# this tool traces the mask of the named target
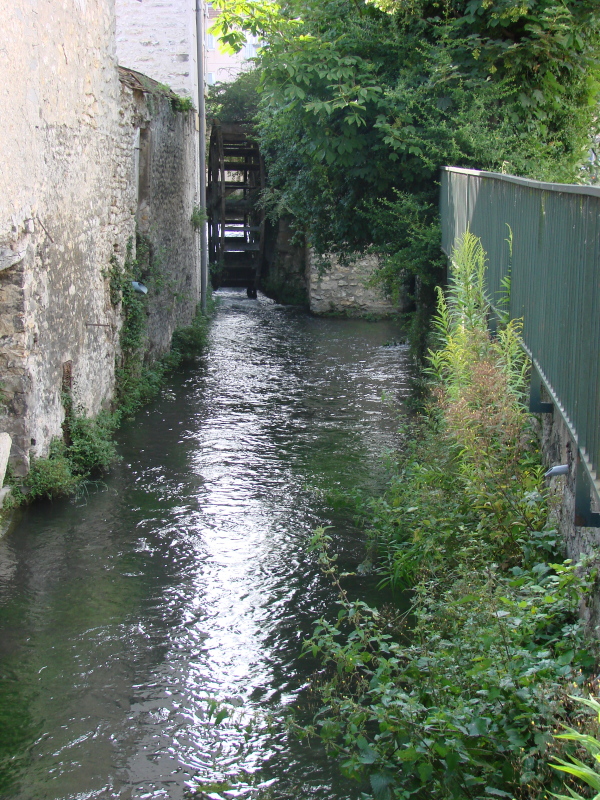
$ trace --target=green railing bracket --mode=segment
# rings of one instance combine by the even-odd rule
[[[530,387],[529,408],[530,413],[553,413],[554,409],[554,404],[551,402],[542,402],[541,397],[542,379],[534,363],[532,363]]]
[[[577,465],[575,499],[575,525],[578,527],[600,527],[600,513],[592,511],[591,504],[591,486],[589,473],[580,456],[578,456]]]

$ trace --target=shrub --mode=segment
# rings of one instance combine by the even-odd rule
[[[69,425],[69,430],[71,442],[66,452],[74,474],[84,477],[108,471],[117,457],[115,444],[113,438],[116,421],[115,417],[107,412],[102,412],[94,419],[76,415],[71,418]]]
[[[27,498],[31,500],[46,498],[51,500],[72,493],[81,479],[73,474],[70,461],[67,454],[67,449],[63,442],[58,439],[54,439],[51,445],[49,457],[32,459],[30,470],[25,482],[26,487],[28,491]]]
[[[206,347],[208,339],[208,317],[203,314],[199,307],[191,324],[185,327],[176,329],[173,334],[171,347],[173,352],[183,361],[192,360],[200,354]]]
[[[208,220],[208,217],[206,211],[196,204],[193,209],[190,221],[194,230],[199,231],[201,230],[203,225],[205,225]]]

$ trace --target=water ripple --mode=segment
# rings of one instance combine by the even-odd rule
[[[0,542],[0,689],[8,700],[0,708],[0,725],[18,721],[10,774],[4,780],[11,800],[165,797],[180,800],[196,777],[214,780],[246,775],[227,797],[246,796],[251,783],[272,781],[275,797],[338,799],[358,797],[357,788],[344,781],[319,747],[304,745],[288,737],[283,720],[285,707],[301,705],[308,714],[302,688],[315,665],[298,657],[315,618],[335,606],[335,597],[305,547],[315,525],[331,523],[342,562],[352,566],[362,558],[361,538],[348,519],[330,509],[310,487],[339,488],[375,484],[381,474],[380,453],[395,444],[396,414],[381,394],[399,399],[406,390],[406,349],[383,346],[398,335],[392,324],[320,319],[226,291],[212,325],[210,354],[195,370],[176,376],[161,400],[139,414],[121,434],[122,460],[102,492],[91,493],[83,506],[68,502],[28,510],[19,528]],[[363,592],[368,579],[361,578],[352,590]]]

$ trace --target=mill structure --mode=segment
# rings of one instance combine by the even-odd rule
[[[209,149],[207,199],[209,262],[213,288],[226,287],[245,287],[249,297],[256,297],[264,261],[265,239],[265,214],[259,203],[260,197],[265,181],[264,163],[257,143],[252,134],[252,125],[245,123],[222,123],[218,119],[212,120]]]

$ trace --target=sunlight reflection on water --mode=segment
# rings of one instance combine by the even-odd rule
[[[393,324],[320,319],[261,300],[248,302],[239,292],[225,291],[212,326],[210,350],[204,364],[175,378],[163,396],[121,432],[122,459],[102,491],[90,494],[83,509],[74,502],[30,509],[17,529],[0,542],[0,647],[10,714],[22,721],[23,735],[11,767],[14,782],[7,797],[30,800],[69,798],[180,798],[196,776],[215,781],[245,773],[273,783],[274,797],[353,798],[358,790],[343,780],[319,747],[302,745],[286,733],[281,709],[304,702],[300,691],[315,665],[298,657],[314,620],[334,604],[335,598],[305,546],[316,525],[333,523],[342,565],[355,566],[362,558],[361,537],[346,517],[333,512],[310,486],[330,488],[375,484],[381,479],[380,453],[394,446],[396,422],[394,409],[381,402],[382,391],[398,399],[406,392],[406,349],[383,345],[398,334]],[[353,591],[363,591],[369,579],[357,578]]]

